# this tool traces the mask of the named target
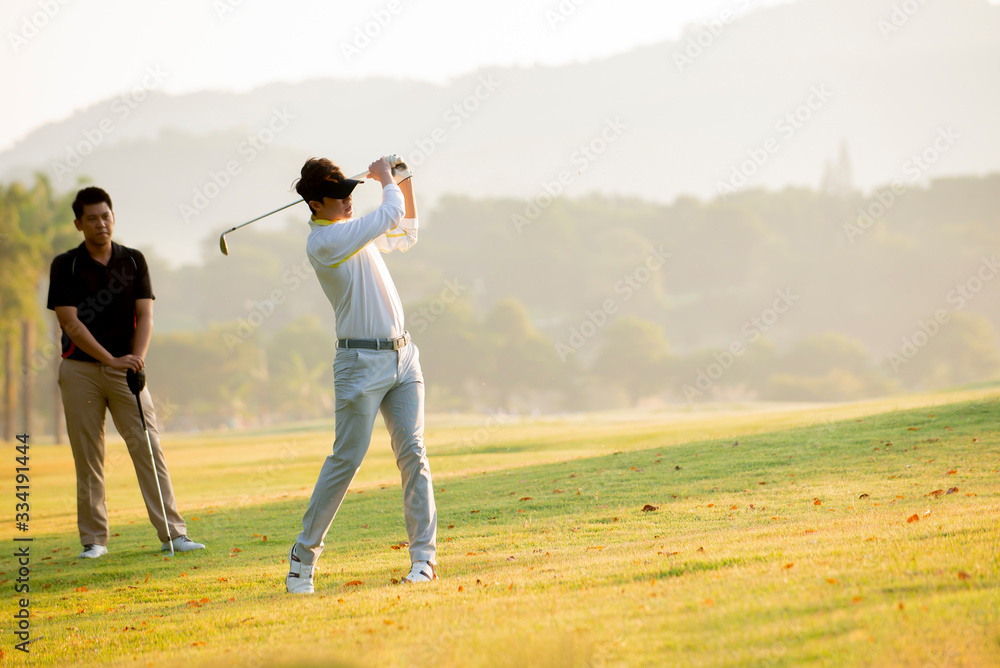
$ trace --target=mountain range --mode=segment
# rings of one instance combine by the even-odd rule
[[[158,90],[171,75],[150,62],[140,87],[42,127],[0,155],[0,181],[26,179],[41,171],[60,189],[70,190],[84,177],[108,190],[115,201],[119,240],[158,255],[172,264],[199,263],[204,252],[218,252],[214,237],[223,229],[297,199],[290,188],[305,158],[331,156],[349,175],[362,171],[375,156],[397,152],[413,166],[425,223],[433,225],[435,203],[444,195],[520,198],[541,207],[553,196],[597,193],[632,196],[664,204],[683,194],[709,200],[733,190],[803,186],[820,188],[831,160],[846,155],[842,186],[869,192],[892,181],[1000,171],[1000,9],[984,0],[951,0],[946,4],[912,0],[804,0],[740,13],[735,9],[689,29],[677,40],[646,46],[603,60],[557,67],[483,69],[443,85],[391,79],[354,81],[322,80],[271,84],[243,93],[209,91],[172,96]],[[378,191],[372,185],[360,189],[356,210],[376,204]],[[261,227],[306,217],[305,205],[282,213]],[[955,139],[945,152],[934,144],[943,132]]]

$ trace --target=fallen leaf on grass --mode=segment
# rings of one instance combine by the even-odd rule
[[[481,512],[477,509],[478,510],[471,510],[470,513],[473,514]]]
[[[859,496],[859,499],[863,499],[870,498],[869,494],[865,493],[864,493]]]
[[[957,470],[953,469],[947,472],[947,475],[953,475],[957,474]]]
[[[852,602],[856,604],[862,601],[863,600],[861,596],[856,596],[852,598]]]
[[[963,580],[963,581],[971,579],[970,575],[964,572],[959,572],[958,575],[958,579]]]
[[[564,490],[559,489],[555,489],[553,492],[553,493],[558,494],[564,493]]]
[[[946,494],[948,495],[953,494],[958,492],[960,490],[956,487],[952,487],[947,490]]]
[[[922,428],[916,427],[909,427],[908,430],[911,431],[918,431]]]
[[[388,626],[390,626],[394,624],[394,622],[395,621],[386,619],[387,620],[383,620],[383,623]]]
[[[659,508],[658,506],[654,506],[649,504],[647,504],[640,510],[643,512],[653,512],[658,510]]]
[[[789,564],[785,564],[784,568],[786,569],[790,569],[794,567],[794,563],[787,563]]]
[[[458,588],[458,592],[464,592],[464,587],[460,585]]]
[[[918,514],[913,514],[913,515],[907,518],[907,522],[910,523],[919,522],[920,518]]]
[[[227,578],[223,576],[217,578],[219,582],[228,582],[228,578]]]
[[[945,490],[941,489],[937,489],[929,493],[927,496],[936,497],[934,498],[940,497],[940,496],[945,494]]]
[[[831,578],[826,578],[826,582],[832,585],[837,585],[838,583],[837,579]]]
[[[86,586],[82,586],[75,589],[76,592],[87,592],[88,590]]]
[[[532,500],[532,497],[529,497],[528,496],[520,498],[520,501],[528,501]]]
[[[344,583],[343,587],[359,586],[363,585],[363,582],[359,580],[355,580]]]
[[[207,645],[205,641],[197,641],[193,643],[192,644],[193,647],[203,646]]]
[[[813,505],[816,506],[822,505],[822,501],[819,499],[815,499]]]

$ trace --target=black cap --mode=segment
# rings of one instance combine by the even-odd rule
[[[364,181],[349,179],[345,179],[338,182],[330,181],[326,181],[322,184],[320,194],[323,197],[327,197],[335,199],[344,199],[350,196],[356,186],[364,182]]]

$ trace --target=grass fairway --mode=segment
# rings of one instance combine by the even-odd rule
[[[391,583],[408,571],[400,492],[384,432],[379,430],[365,464],[326,540],[313,597],[291,597],[283,592],[286,557],[333,430],[329,423],[258,434],[165,439],[167,456],[190,534],[210,547],[203,552],[164,558],[143,510],[123,445],[109,442],[109,503],[113,535],[108,556],[96,561],[78,560],[72,463],[68,447],[31,447],[31,555],[32,665],[251,666],[633,666],[1000,666],[1000,398],[994,388],[973,392],[819,408],[588,417],[482,423],[481,419],[433,418],[427,435],[439,509],[439,581],[411,588]],[[0,569],[11,613],[16,603],[13,525],[7,521],[0,531],[5,543]],[[14,648],[12,614],[3,614],[3,663],[25,662]],[[13,447],[0,484],[13,516]]]

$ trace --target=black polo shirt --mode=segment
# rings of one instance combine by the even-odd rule
[[[83,242],[76,248],[56,257],[51,266],[47,307],[53,310],[58,306],[76,306],[79,319],[103,347],[114,357],[131,354],[136,323],[135,300],[140,299],[154,299],[147,262],[139,251],[112,242],[112,254],[106,267],[92,258]],[[64,332],[62,336],[63,357],[76,360],[96,362],[94,358],[78,348]]]

